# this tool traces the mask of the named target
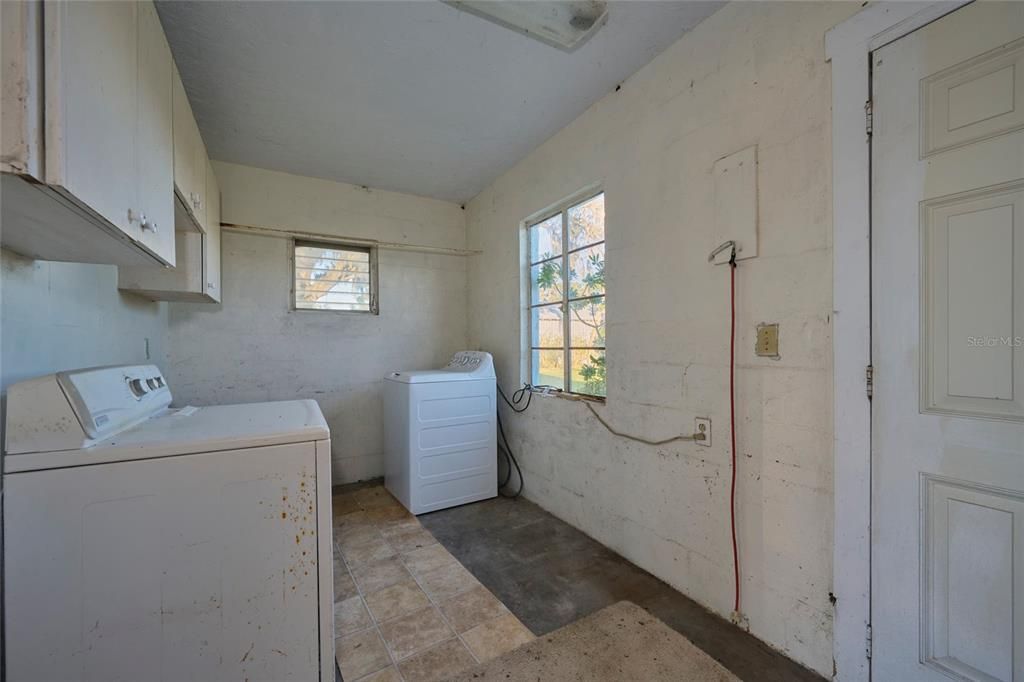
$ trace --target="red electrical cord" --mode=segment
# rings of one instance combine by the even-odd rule
[[[735,329],[736,307],[735,282],[736,264],[734,247],[733,254],[730,260],[731,286],[731,321],[730,344],[730,402],[731,424],[731,456],[732,462],[730,504],[730,513],[735,586],[734,611],[738,617],[740,609],[740,578],[735,509],[737,465],[736,442],[735,393]]]

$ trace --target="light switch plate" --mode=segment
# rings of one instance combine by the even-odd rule
[[[703,434],[705,438],[696,440],[694,441],[699,445],[710,447],[711,445],[711,418],[697,418],[695,418],[694,429],[694,434]]]
[[[757,326],[757,332],[755,350],[756,355],[762,357],[768,357],[774,359],[779,359],[779,326],[777,323],[769,324],[762,323]]]

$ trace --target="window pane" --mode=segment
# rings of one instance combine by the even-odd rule
[[[580,393],[598,396],[606,396],[606,360],[605,351],[595,350],[571,350],[572,361],[571,392]]]
[[[604,194],[602,193],[568,210],[569,222],[569,251],[578,248],[604,240],[605,209]]]
[[[591,296],[605,293],[604,267],[605,261],[605,246],[603,243],[569,254],[569,274],[570,298]]]
[[[563,300],[562,263],[561,259],[551,260],[531,267],[531,304],[546,303]]]
[[[368,250],[297,243],[295,247],[295,306],[299,309],[341,310],[348,311],[370,311],[371,296],[370,254]]]
[[[564,348],[564,325],[561,304],[531,308],[531,347]]]
[[[531,383],[535,386],[549,385],[564,390],[564,350],[533,350],[531,364]]]
[[[562,215],[559,213],[537,224],[530,227],[529,235],[530,253],[530,262],[533,263],[562,254]]]
[[[605,327],[606,323],[605,310],[605,300],[603,296],[598,298],[578,300],[569,303],[570,313],[570,347],[605,347]]]

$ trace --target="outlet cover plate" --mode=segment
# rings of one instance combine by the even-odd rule
[[[710,447],[712,443],[711,422],[711,418],[704,418],[696,417],[694,425],[694,434],[704,434],[704,439],[695,440],[696,443],[703,446]]]
[[[776,323],[762,323],[757,326],[755,354],[760,357],[766,357],[774,359],[779,359],[779,325]]]

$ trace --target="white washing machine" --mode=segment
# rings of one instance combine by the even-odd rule
[[[171,392],[159,370],[152,365],[97,368],[60,373],[13,385],[8,389],[4,475],[4,569],[6,662],[2,678],[12,682],[66,680],[334,680],[329,430],[318,406],[313,400],[170,409]]]
[[[459,351],[443,369],[393,372],[385,377],[384,388],[386,467],[385,487],[414,515],[495,497],[497,493],[496,382],[492,358],[489,353],[476,351]]]

